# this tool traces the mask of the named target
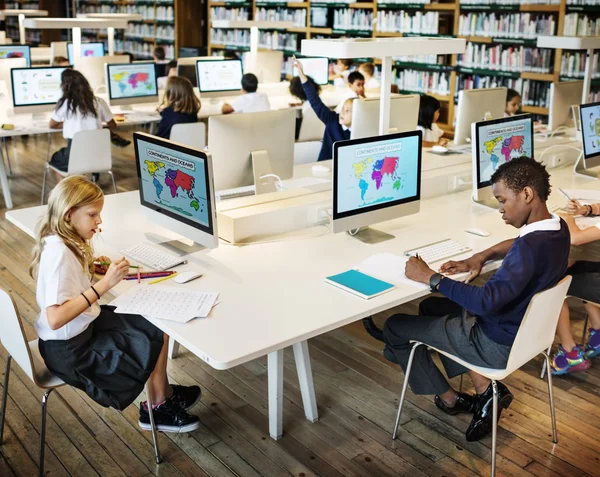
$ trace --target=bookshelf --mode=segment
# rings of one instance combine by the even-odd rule
[[[66,4],[58,0],[0,0],[0,10],[6,9],[25,10],[47,10],[49,17],[66,17]],[[46,31],[40,30],[27,29],[25,38],[27,43],[33,46],[48,45],[53,41],[61,41],[61,30],[50,30]],[[12,39],[14,44],[20,44],[19,20],[17,16],[8,16],[3,22],[3,28],[6,33],[6,38]]]

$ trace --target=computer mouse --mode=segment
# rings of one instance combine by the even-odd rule
[[[474,228],[469,228],[465,229],[465,232],[475,235],[483,237],[486,237],[490,235],[490,233],[482,229],[476,228],[472,227]]]
[[[196,279],[202,276],[202,273],[198,272],[195,272],[189,271],[187,272],[182,272],[178,273],[176,277],[174,279],[175,282],[179,284],[183,284]]]
[[[312,171],[315,173],[327,173],[331,171],[332,170],[328,167],[323,165],[315,165],[313,166],[312,167]]]
[[[444,153],[448,152],[448,149],[446,147],[439,145],[435,145],[432,147],[432,151],[435,152],[440,153]]]

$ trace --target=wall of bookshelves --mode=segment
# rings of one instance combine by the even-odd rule
[[[395,57],[395,83],[402,92],[431,93],[443,103],[441,126],[451,130],[457,93],[461,89],[506,86],[519,90],[523,100],[523,111],[543,115],[548,115],[549,86],[551,82],[584,78],[584,52],[566,52],[536,48],[536,38],[540,35],[600,35],[600,2],[596,0],[465,0],[432,2],[428,0],[383,0],[376,2],[346,2],[338,0],[278,1],[253,0],[235,1],[209,1],[208,54],[218,54],[224,50],[248,51],[250,40],[248,30],[213,28],[210,20],[292,20],[296,26],[286,30],[260,30],[260,48],[282,50],[286,58],[299,52],[301,39],[336,37],[372,37],[439,36],[467,38],[467,49],[464,55],[434,55],[426,57]],[[594,61],[593,99],[598,99],[600,86],[600,63],[597,56]],[[283,71],[292,72],[288,61]]]
[[[66,3],[62,0],[0,0],[0,9],[24,9],[47,10],[50,17],[62,17],[66,16]],[[26,29],[26,42],[31,45],[36,46],[42,44],[48,45],[53,41],[59,41],[64,33],[62,30],[50,30]],[[20,36],[17,16],[6,17],[3,28],[6,33],[6,37],[12,39],[15,44],[20,43]]]

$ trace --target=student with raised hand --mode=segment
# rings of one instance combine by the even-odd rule
[[[240,96],[230,104],[225,102],[222,107],[222,114],[229,114],[234,112],[238,113],[251,112],[262,112],[270,110],[270,104],[268,98],[265,94],[257,92],[258,86],[258,79],[253,73],[245,73],[242,78],[242,88]]]
[[[157,136],[168,139],[170,136],[172,127],[177,124],[186,123],[194,123],[198,122],[198,113],[201,107],[200,101],[194,93],[192,83],[186,78],[178,76],[173,76],[168,78],[165,90],[163,101],[159,108],[161,119],[158,125]]]
[[[350,129],[352,122],[352,111],[353,99],[346,100],[342,109],[339,114],[329,109],[321,100],[312,84],[308,81],[308,77],[304,73],[302,65],[296,58],[293,58],[293,66],[297,68],[298,72],[306,97],[317,116],[325,125],[325,130],[322,141],[322,146],[318,157],[318,161],[327,160],[332,158],[332,153],[333,143],[337,141],[350,139]]]
[[[385,342],[384,356],[393,363],[400,364],[405,372],[413,345],[410,340],[420,341],[457,356],[474,365],[490,368],[505,368],[515,338],[530,301],[534,295],[557,284],[566,274],[570,245],[569,231],[566,222],[548,212],[546,201],[550,193],[549,176],[544,166],[533,159],[522,157],[501,165],[491,178],[493,192],[499,203],[499,211],[505,223],[519,229],[518,237],[498,244],[463,261],[450,261],[441,266],[440,272],[449,275],[470,271],[467,283],[461,283],[434,271],[421,259],[412,257],[407,263],[405,273],[408,278],[429,285],[432,290],[443,294],[444,298],[431,297],[420,303],[419,316],[401,314],[390,317],[385,323],[382,337],[371,321],[367,329]],[[471,413],[473,418],[466,432],[466,440],[473,441],[479,440],[492,430],[493,393],[490,380],[469,370],[477,394],[471,395],[455,391],[434,363],[428,350],[422,345],[415,352],[409,382],[414,394],[435,394],[435,405],[446,414]],[[487,261],[503,259],[501,267],[482,287],[468,284],[478,276]],[[513,396],[504,383],[498,382],[498,415],[512,403]],[[442,356],[441,360],[450,378],[466,372],[466,368]]]
[[[140,315],[117,314],[114,308],[97,302],[128,274],[130,266],[125,258],[120,258],[107,266],[94,264],[110,262],[108,257],[95,258],[91,240],[100,230],[104,197],[100,188],[82,176],[70,176],[59,183],[51,192],[46,211],[38,224],[33,259],[30,269],[31,276],[37,280],[36,298],[40,309],[40,314],[34,325],[39,338],[39,349],[45,364],[52,373],[68,384],[84,391],[89,397],[102,406],[123,410],[135,400],[147,384],[152,398],[155,424],[160,432],[188,432],[199,428],[199,418],[186,412],[200,399],[201,392],[198,386],[187,387],[169,384],[167,374],[168,348],[168,336]],[[139,411],[139,426],[146,431],[151,429],[147,403],[142,402]],[[102,276],[94,282],[94,273]]]

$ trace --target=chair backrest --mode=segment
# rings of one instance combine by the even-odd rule
[[[35,376],[34,367],[31,352],[25,334],[21,318],[16,305],[11,295],[4,289],[0,287],[0,341],[7,351],[32,381],[37,382]]]
[[[30,49],[30,54],[32,63],[43,63],[52,64],[51,47],[34,47]]]
[[[322,141],[325,125],[320,120],[312,108],[303,108],[303,117],[298,137],[298,142],[317,141]]]
[[[112,167],[110,132],[108,129],[100,129],[96,130],[90,130],[80,131],[75,134],[72,141],[69,158],[68,171],[69,175],[111,171]]]
[[[60,41],[56,42],[51,42],[50,46],[51,50],[51,54],[52,58],[59,56],[66,58],[68,57],[67,41]]]
[[[518,331],[509,356],[506,369],[509,373],[519,368],[552,345],[555,335],[559,317],[572,277],[568,275],[553,287],[538,293],[531,299]]]
[[[176,124],[172,127],[170,135],[170,140],[177,142],[196,149],[203,150],[206,146],[206,124],[202,122],[195,123],[190,123]]]

